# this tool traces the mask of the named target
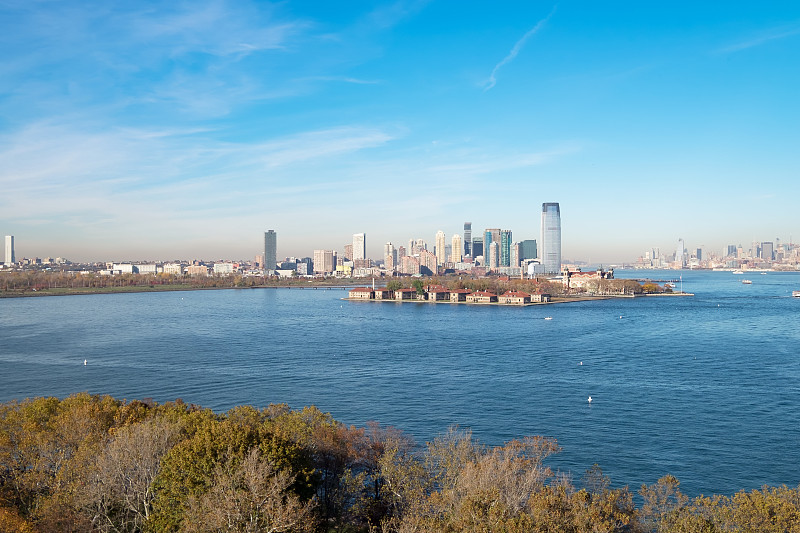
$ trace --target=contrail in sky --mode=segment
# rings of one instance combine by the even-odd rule
[[[494,68],[489,78],[485,84],[484,93],[496,85],[496,75],[499,69],[513,60],[518,54],[524,45],[528,38],[536,33],[545,25],[555,12],[557,6],[554,6],[548,16],[541,20],[531,29],[527,32],[517,41],[512,49],[507,56],[500,61]]]

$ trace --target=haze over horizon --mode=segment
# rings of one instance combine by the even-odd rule
[[[310,256],[315,248],[340,249],[357,233],[366,232],[369,257],[379,258],[385,241],[405,246],[411,237],[433,244],[435,232],[461,233],[464,221],[473,222],[473,236],[490,227],[513,230],[514,240],[538,239],[542,202],[561,203],[563,258],[598,263],[631,262],[651,246],[673,252],[679,238],[718,253],[724,245],[797,238],[800,230],[794,207],[800,194],[799,104],[800,4],[732,2],[719,6],[684,2],[657,5],[629,1],[614,8],[594,2],[476,3],[424,1],[322,3],[224,1],[107,3],[11,1],[0,5],[0,235],[15,235],[17,256],[62,256],[75,260],[186,258],[250,258],[262,249],[265,229],[278,231],[278,256]]]

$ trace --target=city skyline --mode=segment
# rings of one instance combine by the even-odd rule
[[[800,166],[796,60],[800,47],[800,4],[761,5],[736,2],[719,7],[678,1],[667,6],[632,3],[615,9],[598,3],[481,5],[412,1],[332,6],[323,4],[204,1],[189,4],[109,2],[91,9],[79,2],[4,4],[0,9],[0,42],[6,59],[0,78],[0,233],[17,236],[16,256],[57,255],[82,260],[163,257],[250,257],[264,247],[255,235],[271,226],[280,234],[279,255],[300,256],[321,248],[339,249],[358,230],[370,234],[366,255],[380,258],[384,242],[404,243],[413,234],[431,242],[437,230],[462,234],[463,220],[473,220],[476,235],[485,228],[511,228],[517,241],[539,236],[538,213],[541,203],[555,198],[569,215],[562,223],[563,258],[598,263],[633,261],[647,248],[672,249],[682,236],[689,250],[702,246],[716,251],[729,244],[794,239],[800,230],[793,206],[800,193],[794,170]]]
[[[10,249],[17,262],[21,259],[61,258],[80,263],[109,262],[142,262],[182,260],[225,261],[250,261],[254,254],[257,262],[274,256],[276,264],[285,258],[313,257],[317,251],[329,251],[335,255],[353,251],[353,244],[323,246],[308,250],[301,250],[297,253],[284,253],[277,243],[277,230],[263,231],[263,240],[258,248],[239,256],[227,256],[218,254],[181,256],[172,254],[133,256],[125,253],[88,259],[72,256],[68,253],[53,253],[39,250],[33,253],[18,254],[16,236],[6,234],[5,241],[6,258]],[[662,246],[653,245],[637,251],[633,257],[624,261],[586,261],[579,258],[561,257],[561,264],[582,264],[607,265],[637,264],[645,259],[650,260],[659,257],[676,257],[683,246],[684,264],[690,257],[699,259],[698,254],[719,256],[736,255],[751,257],[761,257],[761,246],[766,245],[773,254],[778,244],[793,246],[799,244],[792,240],[776,237],[770,240],[743,241],[731,239],[721,246],[709,246],[691,241],[688,245],[682,237],[671,243],[666,243]],[[543,260],[543,233],[541,229],[533,240],[527,235],[506,242],[520,246],[521,258]],[[411,255],[416,243],[426,245],[431,252],[436,249],[438,233],[429,239],[421,238],[410,238],[407,253]],[[471,244],[483,246],[487,238],[486,233],[511,234],[512,230],[502,230],[495,228],[487,228],[479,232],[480,237],[474,237]],[[386,254],[386,245],[396,241],[389,241],[380,245],[377,254],[366,253],[366,259],[373,261],[382,261]],[[366,232],[351,235],[354,241],[363,242],[366,251]],[[489,263],[490,259],[481,248],[472,257],[484,256],[484,261]],[[461,235],[457,232],[449,233],[443,232],[449,241]],[[545,220],[545,205],[559,205],[555,202],[542,204],[541,219]],[[452,244],[448,244],[447,260],[451,261]],[[297,249],[291,243],[282,245],[288,249]],[[498,240],[498,255],[497,266],[500,266],[500,248]],[[558,225],[561,221],[560,210],[557,206]],[[465,245],[462,240],[462,254]],[[398,242],[406,242],[401,238]]]

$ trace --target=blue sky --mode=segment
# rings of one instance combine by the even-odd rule
[[[440,228],[450,236],[471,220],[474,234],[489,226],[513,230],[515,239],[538,238],[542,202],[560,202],[564,258],[602,262],[631,261],[651,246],[672,250],[679,239],[718,252],[724,245],[800,237],[800,175],[800,2],[632,2],[249,2],[245,1],[95,2],[0,0],[0,234],[14,234],[18,256],[64,256],[74,260],[201,258],[250,258],[259,251],[265,229],[277,230],[279,256],[307,256],[316,248],[342,249],[354,233],[367,232],[368,254],[377,259],[386,240],[404,246],[411,237],[432,241]]]

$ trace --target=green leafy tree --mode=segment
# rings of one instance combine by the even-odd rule
[[[425,292],[425,283],[422,279],[418,278],[417,278],[412,281],[411,285],[416,291],[418,295],[423,295]]]
[[[190,533],[233,531],[272,532],[277,533],[290,531],[299,533],[314,530],[316,521],[313,513],[314,501],[303,501],[289,489],[293,483],[293,476],[285,469],[279,470],[254,447],[240,461],[230,456],[216,465],[211,480],[210,489],[198,497],[189,498],[183,531]]]
[[[402,284],[399,280],[390,280],[386,285],[387,290],[394,291],[401,289],[403,285]]]
[[[173,447],[162,460],[160,470],[153,484],[156,495],[153,501],[153,513],[147,524],[147,529],[154,531],[176,531],[183,527],[190,527],[185,521],[185,513],[191,498],[200,498],[212,488],[214,475],[218,466],[225,463],[235,468],[253,448],[278,470],[285,470],[293,476],[292,491],[304,501],[313,496],[315,489],[313,470],[309,457],[300,446],[283,438],[271,430],[266,414],[249,407],[239,407],[228,412],[227,416],[201,417],[190,431],[190,436]]]

